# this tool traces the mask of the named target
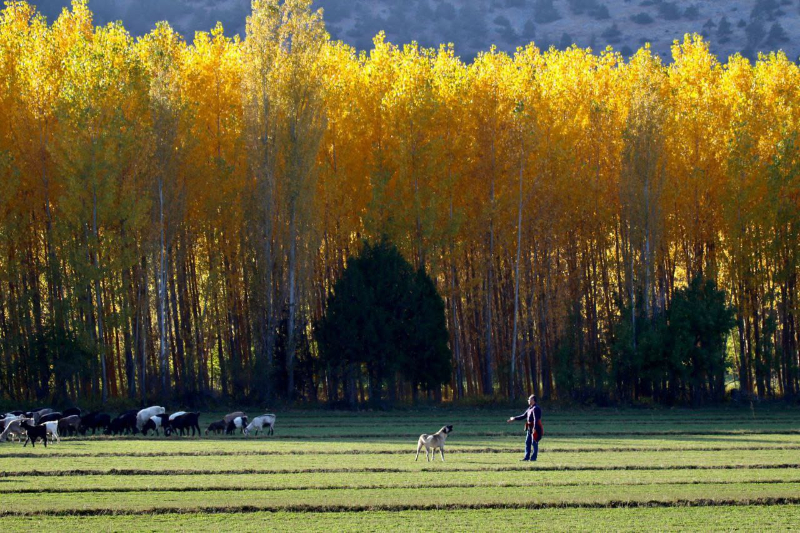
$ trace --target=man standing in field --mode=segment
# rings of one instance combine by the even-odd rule
[[[507,420],[508,423],[519,420],[525,420],[526,435],[526,453],[522,461],[536,461],[538,454],[538,442],[543,433],[541,421],[541,410],[537,403],[537,398],[534,394],[528,397],[529,404],[529,408],[519,416],[511,417]]]

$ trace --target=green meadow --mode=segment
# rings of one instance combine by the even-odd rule
[[[245,530],[284,529],[318,531],[399,529],[448,531],[491,530],[793,529],[800,523],[800,422],[796,408],[545,411],[545,434],[537,463],[520,462],[525,442],[521,424],[505,424],[509,410],[451,409],[351,413],[312,411],[279,412],[274,436],[132,437],[67,437],[57,444],[24,448],[18,443],[0,443],[0,509],[6,530],[24,530],[44,526],[114,530]],[[446,443],[445,461],[414,460],[418,434],[434,432],[447,423],[455,426]],[[203,415],[201,427],[219,417],[219,412]]]

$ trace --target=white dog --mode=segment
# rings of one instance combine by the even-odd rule
[[[452,425],[443,426],[437,433],[431,435],[425,434],[421,435],[418,441],[417,451],[415,461],[417,461],[420,452],[423,447],[425,447],[427,460],[430,462],[434,456],[437,448],[439,449],[442,461],[444,462],[444,456],[443,454],[445,441],[448,435],[453,429]]]

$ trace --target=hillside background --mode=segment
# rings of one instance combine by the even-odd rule
[[[599,51],[610,45],[627,56],[648,41],[656,53],[668,61],[672,41],[692,32],[702,33],[712,44],[712,51],[723,60],[737,52],[753,59],[759,52],[782,49],[794,61],[800,53],[800,0],[472,0],[316,0],[314,5],[324,8],[327,26],[333,37],[361,49],[370,49],[373,35],[383,30],[392,43],[406,43],[414,40],[425,46],[435,46],[443,42],[454,42],[457,53],[467,60],[492,45],[509,52],[534,40],[540,48],[564,48],[573,43]],[[221,20],[228,35],[244,34],[245,19],[250,9],[250,0],[93,0],[89,2],[99,25],[119,19],[135,36],[147,33],[158,20],[167,20],[190,40],[195,31],[208,30]],[[70,0],[31,1],[51,20]]]

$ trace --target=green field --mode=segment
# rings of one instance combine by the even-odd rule
[[[524,436],[521,424],[505,424],[509,410],[449,409],[383,413],[350,413],[311,411],[279,412],[274,437],[106,437],[64,438],[60,444],[24,448],[18,443],[0,443],[0,508],[6,530],[27,530],[41,526],[114,530],[292,529],[325,531],[398,529],[447,531],[490,530],[797,529],[800,525],[800,414],[792,408],[751,409],[550,411],[545,418],[546,434],[537,463],[521,463]],[[415,443],[420,432],[434,432],[446,423],[455,427],[447,442],[446,462],[414,461]],[[218,413],[203,416],[202,426],[219,417]]]

